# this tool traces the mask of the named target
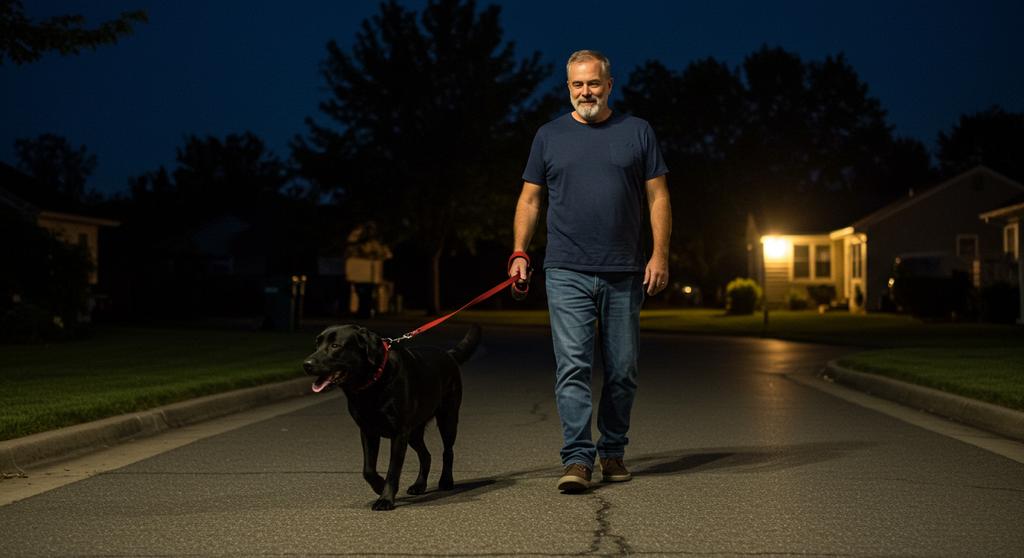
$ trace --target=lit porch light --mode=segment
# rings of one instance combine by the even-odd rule
[[[782,237],[771,235],[761,237],[761,241],[764,249],[764,256],[765,260],[781,260],[786,258],[790,252],[791,248],[790,242],[786,239]]]

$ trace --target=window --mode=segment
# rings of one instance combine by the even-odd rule
[[[1013,260],[1017,260],[1019,256],[1018,249],[1018,243],[1019,227],[1018,223],[1014,223],[1004,226],[1004,232],[1003,249],[1004,253],[1009,255]]]
[[[796,279],[804,278],[805,279],[810,278],[810,247],[806,245],[793,244],[793,277]]]
[[[815,267],[814,272],[815,278],[822,279],[827,278],[831,278],[831,248],[827,245],[815,245]]]
[[[851,278],[862,278],[863,276],[862,244],[851,244]]]
[[[959,234],[956,239],[956,255],[967,260],[975,260],[978,256],[978,236],[975,234]]]

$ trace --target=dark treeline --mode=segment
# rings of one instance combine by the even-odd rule
[[[348,231],[370,221],[397,255],[387,268],[409,305],[434,311],[459,303],[500,278],[522,169],[534,131],[541,123],[571,108],[564,88],[540,89],[565,66],[543,62],[538,52],[522,55],[503,37],[498,6],[478,8],[473,1],[438,0],[416,13],[389,1],[361,29],[348,49],[330,41],[320,68],[327,92],[318,114],[306,117],[306,132],[292,139],[288,160],[271,153],[254,134],[185,138],[173,165],[132,179],[128,193],[104,201],[84,187],[96,157],[54,135],[18,141],[18,166],[51,189],[122,220],[101,260],[110,292],[129,294],[128,316],[240,311],[257,299],[267,276],[306,274],[315,278],[321,257],[344,257]],[[669,165],[674,217],[671,270],[674,279],[695,283],[710,295],[746,270],[744,228],[749,215],[765,225],[815,233],[844,225],[913,189],[920,189],[979,163],[1024,181],[1024,115],[994,108],[962,117],[938,137],[938,153],[930,153],[920,141],[895,135],[884,108],[842,54],[807,61],[783,48],[764,46],[735,67],[709,57],[675,70],[653,60],[618,76],[611,106],[648,119],[654,127]],[[231,273],[210,274],[210,261],[198,247],[219,242],[233,258]],[[335,299],[348,293],[337,289],[322,296]]]

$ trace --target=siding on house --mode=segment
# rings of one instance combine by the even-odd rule
[[[856,232],[864,234],[870,246],[866,259],[865,272],[866,307],[870,310],[879,310],[882,306],[894,260],[899,254],[917,252],[945,252],[957,255],[958,239],[966,235],[977,237],[977,256],[967,260],[977,268],[987,259],[1001,257],[1002,232],[978,219],[979,214],[1004,203],[1009,199],[1020,194],[1024,187],[1017,183],[984,167],[977,167],[929,190],[890,205],[854,223],[853,228]]]

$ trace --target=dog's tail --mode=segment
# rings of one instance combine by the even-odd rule
[[[471,328],[457,345],[446,352],[460,364],[466,362],[476,349],[480,341],[481,335],[481,327],[476,324],[472,324]]]

